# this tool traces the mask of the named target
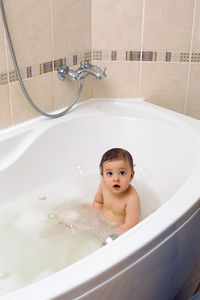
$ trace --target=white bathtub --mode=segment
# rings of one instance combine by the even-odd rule
[[[10,201],[14,198],[63,177],[77,174],[77,165],[79,165],[85,174],[97,173],[101,156],[108,149],[114,147],[122,147],[132,153],[136,164],[136,179],[138,170],[144,169],[146,175],[145,179],[155,192],[162,203],[161,207],[133,228],[108,245],[99,249],[88,256],[47,278],[1,297],[1,299],[24,300],[57,299],[61,300],[74,299],[86,299],[97,300],[101,299],[168,300],[186,300],[193,294],[199,282],[200,266],[200,122],[191,118],[169,111],[147,103],[141,99],[92,99],[77,105],[64,117],[54,120],[49,120],[42,117],[7,130],[2,131],[0,135],[0,201]]]

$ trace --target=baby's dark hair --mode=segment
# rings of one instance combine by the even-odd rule
[[[107,161],[117,160],[120,159],[127,159],[131,167],[131,171],[132,170],[134,169],[134,165],[132,156],[131,155],[128,151],[121,148],[113,148],[104,153],[103,155],[99,166],[101,174],[103,174],[103,163]]]

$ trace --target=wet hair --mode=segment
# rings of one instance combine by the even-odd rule
[[[104,153],[101,160],[99,167],[100,169],[100,173],[103,174],[103,164],[108,161],[110,161],[122,159],[128,160],[128,161],[130,165],[132,171],[134,169],[134,165],[132,156],[131,155],[128,151],[121,148],[113,148]]]

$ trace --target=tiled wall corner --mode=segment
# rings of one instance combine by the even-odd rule
[[[8,85],[6,84],[1,86],[0,87],[0,129],[3,129],[8,127],[12,125],[11,109],[10,104],[9,96]]]
[[[6,56],[5,45],[4,32],[3,28],[2,17],[0,13],[0,129],[3,129],[12,125],[11,108],[10,104],[9,91],[7,81],[8,83]]]
[[[200,75],[200,64],[191,64],[190,69],[190,74],[188,88],[188,95],[186,109],[186,114],[190,116],[195,118],[200,119]]]
[[[143,62],[142,65],[141,88],[140,94],[146,101],[151,102],[157,105],[182,113],[184,112],[184,105],[186,89],[187,82],[188,68],[188,64],[182,63],[184,64],[170,63],[171,64],[163,63],[147,63]]]

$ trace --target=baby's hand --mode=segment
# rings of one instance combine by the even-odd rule
[[[126,224],[127,223],[122,223],[124,224],[120,224],[117,228],[117,231],[121,234],[130,229],[131,227]]]

